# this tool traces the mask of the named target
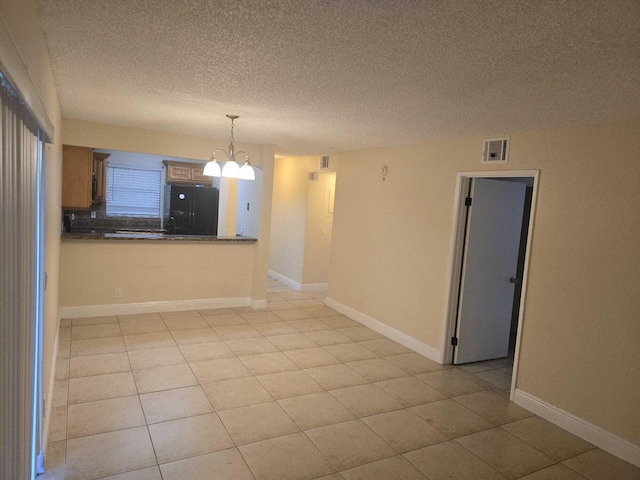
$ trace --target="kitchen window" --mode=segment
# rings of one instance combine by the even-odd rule
[[[159,218],[161,201],[161,180],[162,172],[160,168],[148,168],[132,165],[114,164],[110,162],[107,166],[106,212],[107,216],[119,216]]]

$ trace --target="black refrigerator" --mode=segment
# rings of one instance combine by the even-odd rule
[[[168,234],[187,235],[217,235],[219,192],[218,188],[194,186],[167,185],[165,191],[165,227]]]

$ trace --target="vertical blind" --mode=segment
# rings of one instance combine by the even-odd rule
[[[122,165],[109,163],[107,168],[106,211],[108,216],[160,217],[161,169],[148,169],[127,165]]]
[[[42,150],[38,128],[15,93],[0,74],[0,241],[0,370],[1,374],[0,393],[0,418],[2,427],[0,431],[0,478],[20,480],[36,478],[36,457],[41,453],[41,379],[40,366],[43,281]]]

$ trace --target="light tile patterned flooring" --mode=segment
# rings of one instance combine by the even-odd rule
[[[118,480],[291,480],[298,479],[353,480],[526,479],[531,480],[640,479],[640,470],[509,402],[510,362],[506,359],[448,368],[423,357],[324,306],[321,294],[295,292],[274,280],[269,280],[268,310],[262,311],[240,308],[62,320],[46,474],[40,479],[75,480],[103,479]]]

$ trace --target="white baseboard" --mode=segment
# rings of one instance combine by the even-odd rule
[[[441,363],[441,355],[440,351],[402,332],[379,321],[365,314],[328,297],[325,300],[325,304],[331,308],[385,336],[418,353],[436,362]]]
[[[274,271],[269,269],[268,272],[268,277],[272,278],[297,291],[302,291],[302,284],[296,281]]]
[[[136,303],[124,304],[96,305],[85,306],[63,307],[60,308],[60,318],[74,318],[95,317],[113,315],[121,315],[141,313],[149,313],[171,311],[200,310],[218,308],[239,307],[251,305],[251,297],[233,297],[231,298],[203,299]]]
[[[640,468],[640,447],[606,430],[583,419],[550,404],[520,389],[515,389],[513,401],[517,404],[541,417],[610,453]]]
[[[268,272],[268,276],[280,282],[296,291],[309,292],[320,292],[328,290],[328,283],[310,283],[306,284],[300,283],[286,276],[269,269]]]
[[[265,299],[255,300],[257,299],[251,299],[250,305],[252,309],[259,310],[266,309],[267,307],[267,300]]]
[[[328,283],[310,283],[308,284],[301,284],[301,291],[304,292],[326,292],[328,289]]]

